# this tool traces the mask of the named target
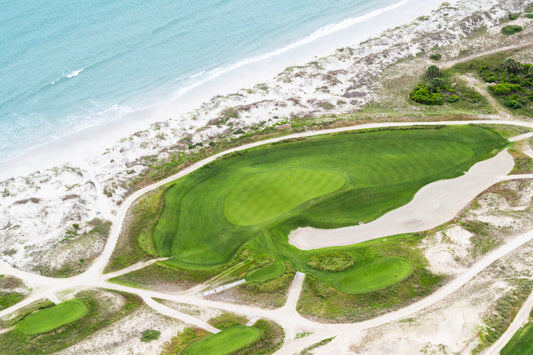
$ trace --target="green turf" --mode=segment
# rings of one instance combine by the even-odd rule
[[[511,339],[507,345],[501,350],[501,355],[513,355],[517,354],[524,355],[533,355],[533,323],[529,322],[523,327],[519,329]]]
[[[390,258],[390,253],[361,255],[354,249],[350,252],[355,261],[355,266],[345,271],[333,273],[314,269],[307,265],[309,258],[324,251],[301,251],[287,244],[287,233],[299,227],[337,228],[370,221],[409,202],[420,188],[436,180],[457,177],[478,161],[489,158],[506,146],[507,141],[490,129],[466,125],[458,126],[369,131],[317,136],[303,140],[286,142],[257,147],[225,157],[178,180],[166,191],[164,208],[152,232],[155,247],[159,255],[173,257],[165,264],[183,269],[207,269],[228,262],[243,245],[273,258],[278,262],[291,262],[298,271],[310,273],[331,285],[352,292],[363,292],[392,284],[410,273],[409,261]],[[345,247],[334,251],[345,251]],[[353,281],[353,286],[346,285]]]
[[[17,329],[29,335],[34,335],[48,332],[66,324],[70,323],[83,317],[88,311],[87,306],[80,300],[75,299],[73,300],[67,301],[51,307],[37,311],[37,312],[29,315],[16,324]]]
[[[281,262],[276,262],[272,264],[257,270],[251,272],[246,275],[246,281],[255,281],[262,282],[270,280],[278,277],[282,275],[286,270],[285,265]]]
[[[242,325],[238,325],[227,328],[216,334],[214,334],[197,342],[186,348],[183,354],[186,355],[224,355],[233,353],[252,344],[260,339],[262,334],[262,330],[254,327],[249,327]]]
[[[383,288],[393,283],[400,281],[404,278],[409,275],[412,270],[412,266],[409,260],[399,257],[382,257],[368,264],[363,265],[353,272],[346,272],[336,273],[330,276],[333,286],[340,291],[349,294],[355,294],[369,292]]]
[[[337,173],[324,170],[302,169],[281,169],[272,171],[250,175],[241,180],[225,200],[224,210],[227,219],[234,224],[243,226],[257,224],[272,219],[294,208],[304,202],[339,189],[344,185],[345,181],[344,177]]]

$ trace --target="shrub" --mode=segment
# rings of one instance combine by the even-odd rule
[[[513,84],[506,82],[499,82],[501,83],[491,86],[490,85],[490,90],[496,95],[504,95],[508,94],[512,92],[520,91],[520,85]]]
[[[410,97],[413,101],[424,104],[429,105],[442,105],[444,101],[443,96],[440,94],[431,92],[425,84],[421,83],[416,86],[414,90],[410,93]]]
[[[149,330],[145,330],[142,334],[141,341],[144,342],[149,342],[158,339],[161,333],[161,332],[157,330],[147,329]]]
[[[511,12],[508,16],[508,17],[510,20],[514,20],[518,18],[519,16],[519,14],[511,14]]]
[[[337,272],[344,271],[354,266],[354,261],[352,257],[348,254],[344,252],[330,252],[328,253],[314,255],[308,260],[307,264],[312,267],[318,270],[326,271],[331,272]]]
[[[526,14],[525,16],[528,18],[533,19],[533,14]]]
[[[517,109],[521,108],[521,105],[519,101],[514,99],[509,98],[505,100],[505,106],[510,108],[513,109]]]
[[[457,95],[453,95],[448,98],[447,99],[448,102],[453,103],[459,101],[460,99]]]
[[[442,55],[440,53],[436,53],[436,54],[429,55],[431,56],[429,58],[433,60],[438,61],[442,58]]]
[[[426,76],[429,78],[436,78],[440,76],[440,70],[437,66],[433,65],[432,65],[428,67],[426,71]]]
[[[516,25],[510,25],[503,27],[501,31],[503,35],[512,35],[516,33],[520,32],[524,29],[520,26]]]

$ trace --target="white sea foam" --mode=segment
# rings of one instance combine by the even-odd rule
[[[67,75],[66,74],[66,78],[71,78],[77,76],[82,72],[83,72],[85,68],[80,68],[82,69],[76,70]]]

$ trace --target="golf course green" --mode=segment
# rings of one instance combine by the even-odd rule
[[[29,315],[16,324],[17,329],[29,335],[35,335],[51,331],[81,318],[87,313],[88,309],[82,300],[73,299],[48,308],[43,309]]]
[[[434,181],[460,176],[475,163],[493,156],[507,145],[507,141],[490,129],[471,125],[459,126],[440,126],[352,132],[324,135],[260,146],[225,156],[171,183],[166,190],[163,209],[152,231],[153,242],[160,257],[171,257],[165,264],[185,269],[204,270],[228,262],[243,245],[277,260],[272,266],[248,275],[249,279],[265,279],[282,272],[282,262],[290,262],[297,270],[312,274],[343,292],[356,293],[383,288],[408,276],[413,268],[409,260],[391,255],[371,254],[352,247],[335,248],[331,251],[346,251],[355,259],[354,266],[340,272],[329,272],[313,268],[307,264],[308,260],[324,250],[302,251],[287,244],[288,233],[298,227],[337,228],[372,221],[387,212],[408,203],[419,189]]]
[[[224,355],[233,353],[252,344],[261,338],[262,330],[254,327],[250,327],[242,325],[237,325],[225,329],[216,334],[214,334],[197,342],[186,348],[183,354],[186,355],[200,355],[211,354]]]

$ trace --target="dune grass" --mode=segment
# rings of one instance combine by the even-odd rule
[[[242,325],[237,325],[225,329],[218,333],[203,339],[193,344],[184,350],[183,355],[200,355],[211,354],[224,355],[233,353],[241,349],[249,346],[260,339],[262,334],[262,330],[254,327],[249,327]]]
[[[231,261],[233,255],[244,246],[252,251],[250,256],[265,254],[275,259],[277,263],[290,262],[299,271],[309,273],[329,284],[350,293],[368,292],[397,282],[408,275],[415,266],[410,266],[410,259],[397,259],[390,251],[367,254],[362,247],[333,248],[333,251],[347,251],[355,261],[354,267],[341,272],[330,272],[314,269],[308,265],[309,257],[330,250],[302,251],[289,245],[287,241],[288,233],[298,227],[336,228],[370,221],[397,207],[408,203],[421,187],[436,180],[457,177],[478,161],[488,158],[506,146],[506,140],[492,130],[473,126],[437,126],[405,129],[390,129],[315,136],[304,140],[290,141],[258,147],[224,157],[176,181],[166,190],[164,207],[152,231],[152,238],[158,255],[173,257],[164,264],[186,270],[208,270]],[[249,273],[249,277],[266,277],[279,271],[273,266],[257,274]]]
[[[45,333],[77,320],[83,317],[87,313],[88,309],[82,300],[74,299],[56,305],[51,307],[40,310],[35,313],[29,315],[20,321],[16,326],[17,329],[29,335],[33,335]]]

